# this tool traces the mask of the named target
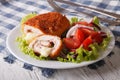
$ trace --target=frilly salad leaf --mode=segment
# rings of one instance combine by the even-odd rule
[[[93,23],[97,25],[99,25],[100,22],[99,21],[98,17],[96,15],[93,19]]]
[[[73,17],[70,19],[70,23],[71,25],[78,22],[82,20],[82,18],[80,19],[77,17]]]
[[[109,34],[108,33],[108,37],[103,39],[103,41],[101,45],[100,46],[101,48],[105,50],[109,43],[111,38]]]
[[[36,12],[32,12],[34,13],[31,13],[27,15],[21,19],[21,24],[22,24],[28,20],[28,19],[32,18],[38,14]]]

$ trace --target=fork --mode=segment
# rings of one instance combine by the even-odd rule
[[[48,2],[54,9],[55,10],[58,12],[65,14],[70,13],[72,13],[78,16],[80,16],[80,13],[82,13],[92,17],[95,16],[95,15],[84,12],[83,11],[81,12],[75,10],[62,8],[55,3],[55,1],[57,2],[64,3],[69,5],[78,7],[86,9],[91,11],[94,12],[101,13],[99,14],[104,15],[114,18],[114,20],[110,20],[102,17],[98,17],[101,21],[106,22],[110,25],[112,26],[119,25],[120,25],[120,15],[119,14],[111,13],[113,12],[104,11],[100,9],[97,9],[90,7],[80,4],[78,4],[68,1],[62,0],[47,0]]]

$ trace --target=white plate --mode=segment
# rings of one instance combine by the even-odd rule
[[[43,61],[37,60],[33,58],[28,55],[26,55],[20,51],[20,48],[19,50],[16,40],[15,42],[16,38],[17,37],[21,35],[20,30],[20,26],[17,27],[15,27],[9,34],[7,38],[7,42],[5,43],[7,43],[7,47],[12,54],[17,58],[22,61],[36,66],[41,67],[49,68],[60,69],[64,69],[73,68],[85,66],[96,62],[104,58],[111,52],[114,47],[115,41],[115,39],[112,33],[108,28],[104,27],[102,27],[102,30],[110,34],[111,38],[112,37],[110,42],[106,50],[105,51],[100,53],[101,54],[99,58],[96,60],[90,61],[86,61],[79,63],[62,62],[56,61],[50,61],[52,60],[47,61]]]

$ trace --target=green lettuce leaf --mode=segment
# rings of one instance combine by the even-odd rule
[[[35,12],[28,14],[24,17],[21,19],[21,24],[22,24],[28,20],[28,19],[32,18],[38,14]]]
[[[79,19],[76,17],[72,17],[70,21],[71,26],[73,23],[79,22]]]
[[[97,16],[96,15],[93,19],[93,23],[97,25],[101,24],[100,23],[99,20]]]

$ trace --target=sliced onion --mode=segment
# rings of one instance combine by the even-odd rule
[[[87,26],[78,24],[76,24],[76,25],[70,28],[66,35],[66,37],[69,37],[74,35],[76,30],[79,28],[87,28],[93,30],[95,29],[92,27]]]

